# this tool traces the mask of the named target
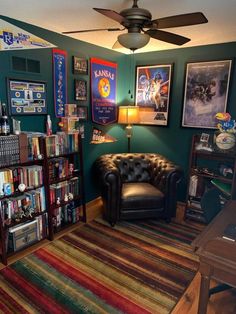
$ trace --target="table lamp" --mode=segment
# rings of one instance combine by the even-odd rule
[[[140,122],[139,111],[139,107],[137,106],[119,106],[119,110],[118,121],[119,124],[126,124],[126,136],[128,140],[128,152],[130,152],[130,143],[132,135],[132,124],[135,124]]]

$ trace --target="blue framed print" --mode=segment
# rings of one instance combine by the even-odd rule
[[[24,80],[18,79],[8,78],[8,91],[9,113],[11,115],[40,115],[47,114],[46,90],[46,82],[34,81]]]

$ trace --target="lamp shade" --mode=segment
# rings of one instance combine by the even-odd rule
[[[137,106],[120,106],[119,109],[118,123],[123,124],[132,124],[139,123],[140,121],[139,111],[139,107]]]
[[[134,50],[141,48],[147,45],[150,39],[150,37],[148,34],[136,33],[126,33],[118,36],[118,42],[124,47],[129,49]]]

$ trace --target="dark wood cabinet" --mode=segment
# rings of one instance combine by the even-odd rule
[[[207,223],[206,214],[206,210],[203,205],[203,197],[207,201],[207,196],[211,194],[211,199],[209,196],[209,210],[215,210],[210,208],[215,204],[213,189],[216,189],[219,193],[219,206],[222,207],[230,199],[236,199],[236,150],[220,150],[212,145],[212,151],[199,147],[200,139],[201,135],[193,135],[189,161],[189,173],[187,195],[186,203],[185,218],[204,223]]]

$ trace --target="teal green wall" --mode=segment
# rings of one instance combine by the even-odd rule
[[[131,152],[159,152],[182,166],[185,171],[185,180],[180,184],[178,200],[185,200],[186,181],[190,146],[192,134],[204,131],[201,129],[181,128],[181,120],[184,86],[185,66],[187,62],[226,59],[233,59],[236,55],[236,43],[204,46],[193,48],[184,48],[158,52],[154,52],[130,55],[125,55],[87,43],[76,40],[44,29],[11,19],[4,18],[8,21],[22,28],[51,42],[68,53],[68,103],[75,103],[73,90],[74,78],[82,78],[87,80],[89,86],[89,76],[72,75],[72,55],[88,58],[95,57],[117,62],[118,68],[117,104],[132,104],[134,101],[127,92],[131,88],[134,95],[135,75],[135,65],[167,64],[174,63],[172,81],[170,107],[169,123],[168,127],[148,126],[133,126],[134,132],[131,145]],[[48,110],[53,122],[54,131],[56,131],[58,121],[54,116],[52,61],[52,49],[37,49],[6,52],[0,52],[0,99],[6,103],[7,99],[6,77],[47,81],[47,96]],[[98,197],[98,192],[94,182],[96,181],[92,174],[92,164],[97,157],[104,153],[127,151],[127,141],[125,137],[123,126],[115,124],[102,127],[91,122],[90,97],[88,87],[88,101],[79,104],[88,106],[89,118],[85,125],[85,138],[83,141],[84,155],[86,202]],[[21,56],[41,61],[41,74],[27,74],[11,70],[11,56]],[[118,139],[115,143],[95,145],[89,144],[93,125],[101,129]],[[45,131],[45,116],[21,117],[22,125],[22,130]],[[228,99],[228,110],[234,119],[236,116],[236,107],[235,70],[233,66],[231,81],[231,86]]]
[[[134,151],[149,152],[158,152],[166,156],[178,164],[182,166],[185,171],[185,178],[181,185],[178,198],[184,200],[185,196],[187,175],[188,171],[189,155],[192,135],[196,133],[200,133],[204,131],[210,133],[214,132],[214,130],[181,127],[182,109],[185,79],[185,68],[187,62],[193,62],[213,60],[232,59],[236,58],[236,42],[217,45],[212,45],[189,48],[176,49],[165,51],[135,54],[134,57],[134,63],[137,65],[166,64],[174,63],[173,71],[171,91],[170,108],[169,123],[168,127],[148,126],[134,126],[134,135],[132,139],[132,147]],[[236,119],[236,67],[233,65],[232,69],[228,101],[227,111],[231,114],[233,119]]]

